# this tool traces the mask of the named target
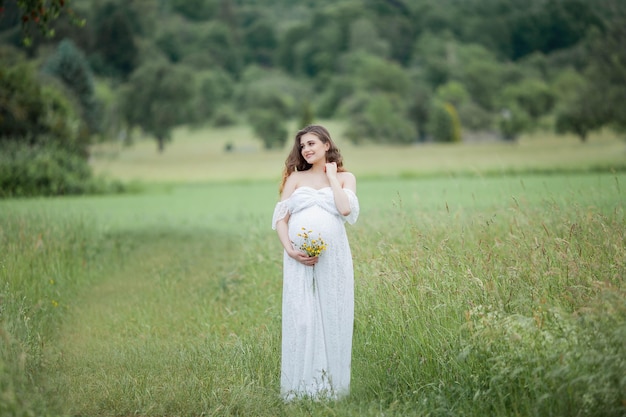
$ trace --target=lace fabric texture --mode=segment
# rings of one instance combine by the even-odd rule
[[[321,235],[328,247],[320,256],[319,262],[313,267],[305,266],[289,257],[285,251],[283,261],[281,394],[286,401],[299,397],[336,398],[349,393],[353,325],[354,317],[354,282],[352,258],[344,223],[355,224],[359,214],[359,204],[356,195],[351,190],[345,190],[350,202],[351,214],[343,217],[335,207],[333,193],[330,187],[318,190],[307,187],[300,187],[287,199],[277,204],[273,215],[272,228],[289,213],[289,237],[298,247],[302,238],[297,235],[305,228],[315,238]]]

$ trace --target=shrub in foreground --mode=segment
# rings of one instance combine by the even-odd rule
[[[43,196],[114,192],[121,192],[124,188],[121,183],[110,183],[98,178],[94,177],[86,160],[78,155],[53,146],[31,146],[16,142],[5,142],[0,147],[0,198],[17,197]]]

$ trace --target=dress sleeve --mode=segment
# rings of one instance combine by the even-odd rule
[[[274,210],[272,221],[272,229],[276,231],[276,228],[277,222],[284,218],[288,213],[289,211],[288,202],[289,201],[285,200],[277,203]]]
[[[348,216],[344,216],[344,220],[350,224],[354,224],[357,220],[359,215],[360,209],[359,203],[358,199],[356,195],[352,190],[348,189],[344,189],[348,197],[351,212]]]

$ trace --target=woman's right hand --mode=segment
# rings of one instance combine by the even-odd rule
[[[319,261],[319,257],[310,257],[305,253],[299,250],[295,249],[292,250],[287,253],[290,257],[303,264],[307,266],[313,266]]]

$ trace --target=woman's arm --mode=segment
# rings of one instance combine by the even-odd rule
[[[289,227],[288,225],[290,214],[288,214],[276,223],[276,230],[280,241],[288,256],[306,265],[311,266],[316,264],[319,258],[317,257],[309,257],[308,255],[294,247],[289,236]],[[293,174],[287,179],[281,195],[281,201],[283,201],[290,197],[297,185],[295,178]]]
[[[356,193],[356,179],[353,174],[346,172],[341,173],[343,184],[341,182],[338,176],[336,163],[326,163],[326,173],[332,189],[335,203],[337,209],[342,216],[347,216],[352,212],[347,194],[344,192],[344,188],[349,189],[355,193]]]

